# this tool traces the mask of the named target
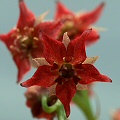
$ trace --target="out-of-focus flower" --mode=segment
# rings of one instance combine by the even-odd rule
[[[47,88],[45,88],[38,86],[31,86],[33,87],[29,87],[25,93],[26,99],[27,99],[26,104],[31,110],[32,114],[34,118],[44,118],[48,120],[53,120],[53,118],[54,118],[56,114],[55,112],[51,113],[47,113],[43,110],[41,100],[42,95],[48,95],[48,91]],[[54,105],[53,104],[57,101],[57,97],[55,96],[52,96],[48,97],[48,104],[47,102],[48,106]]]
[[[70,112],[70,104],[71,100],[76,92],[76,89],[83,89],[87,86],[85,85],[90,83],[99,81],[104,82],[111,82],[111,79],[104,75],[100,74],[98,70],[91,64],[91,60],[92,58],[94,62],[96,58],[97,57],[89,58],[87,59],[86,55],[85,46],[85,40],[88,39],[88,35],[89,35],[91,31],[90,29],[86,31],[85,31],[82,35],[71,41],[67,35],[67,33],[64,34],[62,42],[55,40],[43,33],[41,33],[41,37],[43,41],[44,45],[44,57],[46,58],[42,58],[36,59],[40,66],[39,67],[33,76],[28,80],[20,84],[24,87],[29,87],[35,85],[46,87],[50,87],[54,85],[56,90],[56,94],[59,100],[63,103],[66,113],[67,117],[69,116]]]
[[[32,12],[28,9],[23,0],[19,0],[19,4],[20,14],[16,27],[11,30],[8,34],[2,34],[1,33],[0,38],[5,44],[12,54],[14,60],[16,65],[17,65],[18,71],[18,78],[17,82],[21,82],[20,81],[26,73],[30,70],[31,66],[30,59],[32,58],[41,57],[43,54],[43,44],[41,40],[39,38],[39,31],[40,29],[49,35],[54,38],[56,38],[58,32],[61,26],[61,22],[42,22],[45,15],[45,14],[42,15],[38,18],[36,18]]]
[[[120,109],[117,110],[112,113],[112,120],[120,120]]]
[[[83,31],[85,31],[87,29],[98,20],[102,12],[104,7],[104,3],[102,3],[92,11],[79,14],[75,14],[67,8],[60,2],[59,1],[56,3],[56,7],[55,20],[59,20],[64,21],[64,26],[63,26],[59,35],[59,39],[62,40],[62,37],[64,32],[68,32],[68,36],[69,36],[71,40],[81,35]],[[98,30],[93,29],[90,35],[89,35],[87,40],[86,41],[86,45],[88,45],[97,41],[99,38],[100,37],[97,31]]]

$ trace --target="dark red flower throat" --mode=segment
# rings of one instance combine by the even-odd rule
[[[57,82],[59,84],[64,84],[64,82],[66,82],[70,80],[74,80],[74,83],[77,84],[80,79],[81,78],[77,77],[77,73],[75,72],[74,68],[71,64],[67,63],[66,63],[62,65],[59,70],[59,75],[57,79],[54,81]]]

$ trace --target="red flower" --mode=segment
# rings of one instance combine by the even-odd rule
[[[55,118],[56,113],[54,112],[50,114],[51,113],[47,113],[43,110],[41,102],[41,98],[43,94],[44,94],[44,95],[48,93],[48,90],[45,88],[44,88],[37,86],[33,86],[29,88],[28,88],[26,92],[25,91],[26,100],[27,98],[26,104],[31,110],[32,114],[34,118],[46,118],[48,120],[53,120],[54,116]],[[54,104],[56,102],[57,98],[58,97],[52,96],[50,96],[48,100],[48,105],[50,106]]]
[[[57,36],[57,34],[61,26],[61,23],[59,22],[42,22],[42,20],[45,15],[45,14],[40,17],[41,18],[36,18],[32,12],[28,9],[23,0],[19,0],[19,4],[20,14],[18,21],[17,26],[11,30],[8,34],[2,34],[0,35],[0,39],[5,43],[7,47],[10,51],[11,52],[16,65],[17,65],[18,71],[18,78],[17,82],[21,82],[20,81],[23,77],[30,69],[31,67],[29,58],[30,60],[31,56],[32,58],[41,57],[43,53],[43,45],[41,41],[38,37],[39,37],[39,31],[40,29],[46,33],[54,38],[58,37]]]
[[[55,20],[59,20],[57,19],[64,21],[64,25],[61,30],[60,35],[60,40],[62,37],[64,32],[68,32],[68,37],[69,35],[70,39],[73,39],[81,35],[83,31],[84,31],[90,27],[90,25],[94,24],[99,18],[102,12],[104,7],[104,3],[101,3],[95,10],[81,14],[75,15],[77,14],[75,14],[64,6],[61,2],[58,1],[56,5],[56,7]],[[99,35],[97,31],[94,28],[86,41],[87,46],[88,45],[94,42],[95,42],[99,39]]]
[[[44,55],[45,59],[43,58],[36,59],[40,66],[39,67],[33,76],[28,80],[20,84],[24,87],[29,87],[35,85],[46,87],[50,87],[54,85],[56,90],[56,94],[58,98],[63,103],[66,113],[67,117],[69,116],[70,112],[70,108],[69,103],[70,105],[71,100],[76,92],[76,89],[81,89],[81,87],[83,88],[85,87],[81,84],[85,85],[90,83],[99,81],[102,82],[111,82],[111,79],[104,75],[100,74],[98,70],[90,63],[95,62],[96,57],[90,58],[87,59],[86,56],[85,47],[84,43],[87,38],[88,40],[88,36],[91,30],[87,30],[79,37],[70,42],[70,40],[66,33],[64,34],[62,42],[55,40],[42,33],[41,36],[43,40],[44,44]]]

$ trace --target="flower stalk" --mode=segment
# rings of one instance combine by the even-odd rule
[[[48,106],[47,101],[47,97],[46,96],[42,96],[42,106],[44,111],[48,113],[52,113],[56,111],[57,113],[58,120],[67,120],[66,115],[62,104],[59,99],[58,101],[57,99],[56,103],[51,106]]]
[[[89,98],[87,90],[83,90],[81,91],[77,91],[77,92],[74,97],[73,100],[73,101],[83,112],[86,117],[87,120],[97,120],[97,118],[94,114],[91,107]]]

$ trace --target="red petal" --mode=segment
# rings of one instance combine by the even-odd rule
[[[15,39],[14,34],[17,32],[15,31],[17,30],[13,29],[7,34],[2,34],[0,35],[0,39],[4,42],[8,49],[10,50],[10,46],[13,45],[16,38]]]
[[[85,43],[87,46],[93,44],[93,43],[97,42],[97,41],[100,37],[97,31],[96,30],[92,30],[89,36],[88,37],[88,38],[85,42]]]
[[[102,2],[96,9],[90,12],[86,13],[79,17],[79,21],[83,22],[82,23],[81,22],[82,26],[86,26],[86,27],[96,22],[99,18],[103,10],[105,3]]]
[[[40,30],[50,36],[55,39],[56,38],[58,37],[58,34],[62,26],[61,22],[57,21],[59,22],[43,22],[37,25],[34,29],[33,36],[38,38],[39,36],[39,32]],[[33,48],[31,52],[33,58],[42,57],[43,57],[43,43],[39,38],[38,40],[34,40],[34,43],[36,47]]]
[[[63,57],[65,56],[66,50],[66,49],[63,43],[59,41],[53,39],[49,37],[45,34],[42,32],[41,34],[42,38],[41,39],[43,40],[44,44],[44,56],[48,63],[49,62],[51,64],[53,64],[55,61],[58,65],[59,64],[63,63]]]
[[[71,60],[73,61],[71,61],[72,63],[73,64],[82,63],[86,58],[85,44],[85,40],[87,39],[89,34],[91,31],[91,29],[88,29],[90,30],[86,30],[85,33],[84,31],[80,37],[78,37],[70,42],[67,49],[66,59],[67,61]]]
[[[93,65],[89,64],[82,64],[82,65],[81,69],[78,69],[77,72],[78,76],[82,79],[79,81],[79,83],[84,84],[88,84],[94,82],[112,82],[112,80],[108,77],[99,73],[99,72]]]
[[[20,54],[17,54],[13,56],[13,58],[15,62],[18,69],[18,78],[17,82],[19,83],[22,79],[23,77],[31,68],[29,60],[26,56],[26,58],[21,58],[24,56]]]
[[[25,29],[23,28],[27,26],[28,27],[33,27],[33,25],[35,21],[35,17],[33,13],[28,9],[24,1],[25,0],[20,0],[19,4],[20,14],[19,19],[17,24],[17,28],[22,29],[20,30]]]
[[[29,87],[35,85],[46,87],[48,87],[52,85],[57,77],[58,77],[58,73],[56,72],[51,70],[51,66],[43,65],[45,66],[40,66],[34,74],[30,79],[22,83],[21,82],[21,86],[25,87]]]
[[[58,1],[56,4],[56,11],[55,16],[55,20],[59,19],[64,16],[67,15],[75,16],[74,15],[70,10],[69,10],[60,2]]]
[[[58,22],[43,22],[39,24],[35,27],[34,34],[34,36],[39,37],[38,35],[40,30],[45,33],[49,36],[54,39],[57,39],[58,35],[58,34],[60,31],[63,25],[60,21],[56,21]]]
[[[43,41],[39,39],[38,40],[34,40],[34,43],[35,47],[33,47],[32,51],[31,49],[31,54],[32,58],[36,58],[43,57]]]
[[[57,84],[56,89],[56,94],[58,98],[62,103],[64,106],[66,112],[67,118],[70,114],[70,104],[71,100],[76,92],[76,86],[74,82],[72,81],[74,80],[70,80],[66,82],[65,82],[62,84],[61,85]]]

